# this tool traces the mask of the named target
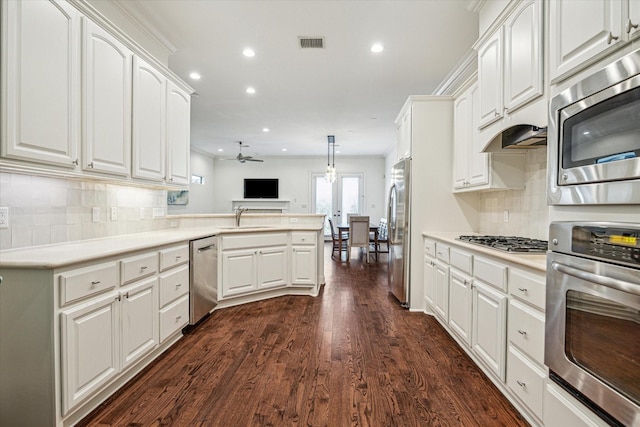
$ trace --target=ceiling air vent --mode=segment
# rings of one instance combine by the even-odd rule
[[[323,49],[324,47],[324,38],[320,37],[298,37],[299,43],[300,48],[304,49],[309,48],[318,48]]]

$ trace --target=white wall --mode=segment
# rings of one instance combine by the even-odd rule
[[[204,184],[190,184],[189,193],[189,201],[187,205],[168,205],[168,214],[172,215],[187,214],[210,213],[215,212],[214,191],[214,184],[215,180],[214,173],[214,169],[215,159],[207,155],[191,150],[190,163],[191,174],[204,177]]]
[[[311,181],[312,172],[324,174],[326,166],[326,157],[264,157],[264,163],[248,162],[241,164],[235,161],[216,159],[214,163],[213,184],[214,213],[228,213],[232,211],[232,200],[238,200],[243,198],[243,178],[279,178],[279,198],[290,201],[290,213],[311,213],[312,202]],[[364,191],[363,210],[362,214],[371,216],[372,222],[385,215],[385,159],[381,157],[336,157],[335,165],[338,173],[364,173]]]

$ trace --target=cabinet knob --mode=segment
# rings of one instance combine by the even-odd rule
[[[614,36],[612,32],[609,32],[608,36],[607,37],[607,44],[611,44],[614,40],[615,41],[619,39],[619,36]]]
[[[173,182],[174,180],[174,179],[172,176],[169,180],[169,182]]]
[[[632,19],[628,19],[626,26],[626,30],[627,34],[630,34],[633,29],[635,29],[637,30],[639,26],[638,24],[633,24],[631,20]]]
[[[94,164],[95,163],[91,162],[89,163],[88,163],[87,167],[90,168],[94,168]]]
[[[78,159],[74,159],[76,160],[72,161],[72,165],[73,164],[77,166],[79,162]]]

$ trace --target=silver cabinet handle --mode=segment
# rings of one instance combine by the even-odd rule
[[[178,322],[182,317],[183,316],[180,315],[176,316],[176,322]]]
[[[174,179],[172,176],[169,180],[169,182],[173,182],[174,180]]]
[[[609,32],[608,36],[607,37],[607,44],[609,45],[614,41],[618,40],[619,38],[619,36],[615,36],[611,33],[613,32]]]
[[[75,159],[75,160],[71,162],[73,164],[77,166],[79,162],[78,159]]]
[[[95,163],[91,162],[89,163],[88,163],[87,167],[90,168],[94,168],[94,164]]]
[[[526,288],[518,288],[518,290],[524,293],[527,293],[528,289]]]
[[[517,384],[523,388],[527,387],[526,386],[526,383],[522,382],[518,380],[516,380]]]
[[[564,265],[556,262],[552,262],[551,265],[554,270],[577,278],[592,283],[636,295],[640,295],[640,286],[633,283],[607,277],[588,272]]]
[[[177,284],[176,285],[176,290],[180,288],[182,285],[181,283]]]
[[[1,285],[3,281],[3,277],[1,276],[0,276],[0,283]]]
[[[176,260],[178,260],[182,258],[182,256],[178,256],[180,255],[176,256]]]
[[[524,336],[528,335],[527,334],[527,332],[522,330],[517,330],[518,333]]]
[[[116,302],[117,301],[121,301],[121,296],[119,295],[115,297]]]
[[[147,270],[146,269],[149,267],[145,266],[141,266],[140,270],[141,268],[141,271]]]
[[[101,281],[91,281],[91,287],[92,289],[95,288],[96,285],[101,283]]]
[[[637,24],[633,24],[631,20],[632,19],[628,19],[626,26],[626,33],[629,34],[631,33],[632,29],[638,29],[639,25]]]

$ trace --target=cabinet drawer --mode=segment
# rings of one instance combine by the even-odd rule
[[[222,250],[245,248],[253,248],[267,246],[287,245],[288,237],[286,233],[261,233],[257,234],[247,234],[222,236]]]
[[[538,419],[542,419],[543,415],[544,385],[546,374],[542,369],[534,365],[512,347],[509,348],[507,363],[508,364],[507,385],[518,398],[535,414]]]
[[[160,307],[162,307],[181,296],[186,294],[189,290],[189,267],[185,265],[183,266],[161,275],[160,278]]]
[[[450,265],[455,268],[462,272],[472,275],[472,266],[473,256],[469,253],[464,252],[459,250],[455,248],[450,248]]]
[[[188,295],[186,295],[168,306],[160,310],[160,341],[161,343],[167,338],[187,324],[189,319],[189,300]]]
[[[164,271],[168,269],[178,265],[183,264],[189,261],[189,245],[183,245],[166,249],[160,251],[160,271]]]
[[[450,247],[447,245],[440,243],[436,243],[436,257],[442,261],[446,263],[449,263],[450,257]]]
[[[515,269],[510,269],[509,274],[509,293],[516,298],[526,302],[542,310],[545,310],[546,287],[545,283],[546,281],[545,277],[541,275],[539,276]]]
[[[310,232],[295,232],[293,233],[292,234],[292,244],[315,244],[316,242],[316,233]]]
[[[508,334],[509,340],[521,350],[535,361],[544,365],[544,346],[545,320],[543,314],[511,299],[509,306],[508,315]]]
[[[121,261],[121,269],[122,275],[121,279],[123,285],[154,274],[158,272],[158,256],[157,252],[152,252],[152,253],[131,257]]]
[[[485,283],[505,292],[507,291],[507,267],[479,257],[473,257],[473,276],[480,279]]]
[[[65,305],[70,302],[108,290],[115,288],[118,283],[118,266],[116,262],[111,262],[70,271],[60,274],[60,305]]]
[[[425,239],[424,242],[424,249],[425,255],[435,258],[436,256],[436,242],[430,239]]]

